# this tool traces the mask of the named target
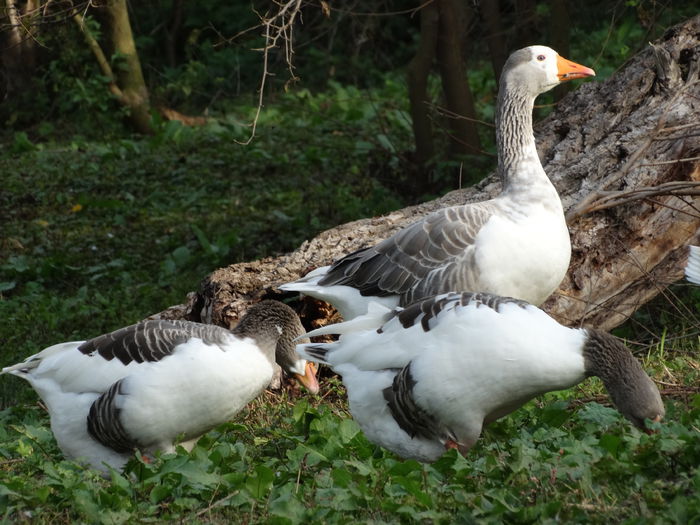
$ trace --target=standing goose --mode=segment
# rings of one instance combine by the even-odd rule
[[[449,291],[481,291],[515,297],[539,305],[558,287],[568,268],[571,250],[569,236],[559,196],[543,169],[537,153],[532,128],[532,113],[535,97],[564,81],[595,75],[593,70],[562,58],[553,50],[544,46],[530,46],[513,53],[504,65],[497,102],[496,133],[498,156],[498,172],[502,181],[502,193],[491,200],[438,210],[374,246],[359,250],[312,272],[300,280],[280,286],[282,290],[300,292],[330,303],[348,320],[365,313],[369,302],[379,302],[390,307],[409,304],[424,297]]]
[[[278,364],[314,393],[319,389],[312,366],[294,352],[295,340],[306,333],[292,308],[276,301],[263,301],[251,307],[232,332],[222,327],[185,321],[151,320],[129,326],[87,341],[61,343],[50,347],[20,363],[3,369],[1,373],[10,373],[26,379],[43,399],[49,411],[52,430],[59,446],[67,457],[83,460],[94,468],[107,472],[106,465],[120,469],[138,448],[143,453],[174,450],[174,441],[181,438],[186,449],[191,449],[198,437],[217,425],[229,420],[268,385]]]
[[[347,322],[326,326],[307,334],[340,333],[340,339],[332,343],[310,343],[297,346],[297,352],[308,359],[330,365],[342,378],[347,390],[351,413],[369,439],[403,457],[432,462],[449,448],[457,448],[463,455],[474,445],[485,425],[515,410],[534,397],[549,391],[569,388],[591,376],[600,377],[619,411],[636,426],[644,429],[645,419],[660,421],[664,414],[664,408],[658,389],[628,349],[614,336],[595,330],[562,326],[538,308],[523,301],[482,293],[449,293],[425,299],[402,309],[389,310],[376,304],[371,305],[368,314]]]
[[[686,279],[690,282],[694,284],[700,285],[700,247],[691,245],[689,248],[689,255],[687,263],[685,269],[685,273]]]

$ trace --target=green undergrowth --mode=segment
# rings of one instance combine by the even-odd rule
[[[113,472],[108,480],[61,457],[47,427],[46,415],[33,405],[0,411],[0,455],[0,508],[4,508],[4,521],[43,523],[140,523],[178,520],[189,523],[554,523],[693,523],[700,518],[700,433],[700,396],[695,396],[688,404],[668,401],[668,422],[659,426],[657,434],[647,435],[631,427],[617,411],[593,402],[578,406],[553,393],[491,426],[466,459],[452,450],[431,466],[401,459],[368,442],[347,413],[335,403],[304,399],[284,393],[268,394],[254,403],[238,423],[226,423],[203,437],[193,451],[161,456],[148,465],[135,456],[122,473]]]

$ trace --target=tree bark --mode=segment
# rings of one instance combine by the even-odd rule
[[[536,129],[537,144],[544,167],[560,193],[569,222],[573,251],[570,269],[559,290],[545,303],[544,309],[569,326],[584,324],[608,330],[624,322],[637,308],[682,276],[689,243],[700,243],[700,211],[698,202],[700,169],[700,15],[679,26],[669,29],[659,42],[628,61],[624,68],[606,82],[587,82],[568,95]],[[290,254],[220,268],[204,279],[198,292],[190,294],[188,302],[157,315],[165,317],[182,317],[230,327],[251,302],[263,298],[282,298],[276,286],[290,281],[353,250],[373,244],[439,207],[485,200],[498,194],[501,186],[494,173],[475,187],[454,191],[437,200],[399,210],[389,215],[352,222],[321,233]],[[325,323],[329,310],[308,311],[306,321],[311,325]]]
[[[480,15],[484,22],[486,27],[486,41],[489,50],[492,66],[496,80],[499,81],[501,72],[504,64],[508,57],[504,30],[501,21],[501,14],[498,0],[486,0],[479,3]]]
[[[436,0],[439,12],[439,30],[437,42],[437,57],[447,109],[452,113],[450,120],[451,135],[450,140],[450,151],[454,155],[480,152],[480,140],[475,122],[476,114],[473,98],[467,79],[464,57],[462,51],[462,42],[466,40],[462,35],[463,28],[468,27],[468,23],[460,17],[460,10],[456,0]]]
[[[429,98],[427,92],[428,79],[433,61],[436,53],[439,24],[439,13],[435,3],[430,3],[422,8],[420,12],[420,21],[421,25],[419,45],[415,55],[407,67],[407,76],[410,107],[415,144],[415,151],[414,162],[419,166],[425,166],[434,157],[433,130],[428,108]]]
[[[3,97],[11,98],[26,91],[31,90],[33,73],[36,66],[36,37],[37,27],[35,23],[39,6],[37,0],[27,0],[21,8],[20,3],[14,0],[6,0],[0,19],[1,25],[7,26],[5,30],[0,33],[0,61],[4,86],[3,91]]]
[[[174,0],[171,9],[169,22],[166,27],[165,32],[165,51],[168,65],[174,69],[179,62],[179,57],[178,48],[180,44],[182,29],[184,14],[184,0]]]
[[[557,51],[562,56],[569,57],[570,41],[570,20],[567,0],[551,0],[551,14],[549,23],[550,27],[551,43],[551,47]],[[562,83],[553,90],[554,101],[560,101],[572,88],[572,83]]]
[[[530,45],[537,44],[540,39],[540,35],[536,27],[536,4],[535,0],[515,0],[516,36],[517,48],[521,48]]]

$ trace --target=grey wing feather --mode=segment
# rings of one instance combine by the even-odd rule
[[[495,211],[491,202],[483,202],[469,205],[446,208],[436,212],[400,231],[375,246],[355,252],[335,262],[318,284],[325,286],[339,284],[355,287],[364,295],[402,295],[402,306],[425,296],[450,290],[463,290],[466,285],[460,266],[468,262],[477,234]]]
[[[417,405],[413,397],[413,389],[416,383],[412,376],[409,364],[399,371],[394,378],[392,385],[383,390],[383,395],[393,417],[401,429],[413,438],[417,436],[428,439],[438,439],[444,441],[451,439],[455,440],[454,436],[427,411]]]
[[[526,301],[482,292],[463,292],[461,293],[449,293],[433,296],[416,302],[403,309],[396,311],[394,315],[405,329],[420,323],[423,330],[427,332],[434,326],[434,322],[443,311],[447,311],[460,306],[464,306],[475,303],[477,307],[483,306],[498,312],[503,304],[515,304],[523,308],[530,306]]]
[[[139,446],[129,435],[122,425],[120,418],[121,409],[116,406],[115,398],[120,395],[126,395],[123,389],[123,379],[114,384],[92,404],[87,419],[87,426],[89,434],[95,439],[107,447],[121,453],[128,453]]]
[[[149,320],[102,335],[87,341],[78,348],[83,354],[91,355],[97,353],[106,360],[117,359],[126,365],[134,361],[139,363],[158,361],[171,354],[176,346],[185,342],[192,338],[199,338],[208,343],[220,345],[232,336],[228,330],[221,327],[187,321],[171,320]]]

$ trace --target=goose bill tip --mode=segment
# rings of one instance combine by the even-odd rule
[[[310,393],[315,394],[319,393],[320,387],[316,375],[316,368],[313,362],[307,362],[305,368],[303,375],[299,374],[295,374],[295,377],[299,383],[305,387]]]
[[[596,75],[594,70],[582,65],[568,60],[558,55],[557,59],[558,79],[562,82],[574,79],[590,77]]]
[[[658,429],[650,428],[645,425],[643,429],[643,431],[649,435],[652,435],[658,432]],[[649,422],[650,421],[657,424],[661,422],[663,418],[663,414],[658,414],[653,418],[649,418]]]

